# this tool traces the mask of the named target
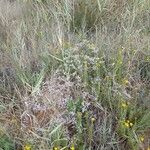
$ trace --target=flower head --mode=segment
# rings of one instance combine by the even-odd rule
[[[144,140],[144,136],[142,134],[139,138],[139,139],[142,143]]]
[[[23,150],[31,150],[31,145],[29,144],[27,144],[25,145]]]
[[[124,126],[127,128],[129,128],[133,126],[133,124],[130,120],[127,120],[123,121]]]
[[[123,108],[127,108],[129,103],[127,102],[123,102],[125,101],[121,102],[121,107]]]
[[[54,147],[53,150],[59,150],[59,148],[58,147]]]
[[[75,150],[75,148],[73,144],[70,148],[70,150]]]
[[[93,116],[91,119],[92,122],[95,122],[96,120]]]
[[[123,79],[122,82],[124,85],[128,85],[129,83],[130,82],[126,79]]]

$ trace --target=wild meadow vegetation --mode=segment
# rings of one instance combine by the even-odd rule
[[[150,43],[149,39],[150,35],[150,0],[13,0],[1,0],[0,3],[0,150],[150,150]]]

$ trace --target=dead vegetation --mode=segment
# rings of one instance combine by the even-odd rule
[[[102,1],[98,0],[94,1],[90,0],[86,1],[79,0],[73,1],[64,0],[60,1],[56,0],[14,1],[9,1],[1,0],[0,3],[0,148],[6,150],[26,150],[30,149],[36,150],[61,149],[91,150],[112,149],[116,150],[137,149],[149,149],[149,133],[150,123],[149,100],[150,65],[149,40],[149,13],[148,0],[136,1],[122,0]]]

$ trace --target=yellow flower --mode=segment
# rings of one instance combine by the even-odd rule
[[[122,81],[124,85],[130,84],[128,83],[130,82],[126,79],[123,79],[123,81]]]
[[[73,144],[70,148],[70,150],[75,150],[75,148]]]
[[[53,147],[53,150],[60,150],[60,147]]]
[[[129,127],[129,123],[125,122],[124,121],[124,125],[127,127]]]
[[[129,124],[131,128],[133,125],[133,123],[131,122]]]
[[[128,103],[123,101],[122,103],[121,101],[121,107],[123,108],[127,108],[128,107]]]
[[[150,147],[148,147],[147,150],[150,150]]]
[[[23,150],[31,150],[31,145],[27,144],[25,145]]]
[[[130,121],[128,120],[125,121],[128,123],[130,123]]]
[[[129,120],[125,120],[124,122],[124,126],[128,128],[133,126],[133,123]]]
[[[91,119],[92,122],[95,122],[96,119],[93,117]]]
[[[142,143],[144,140],[144,136],[141,135],[139,138],[139,139]]]

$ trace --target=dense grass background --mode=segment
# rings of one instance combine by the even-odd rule
[[[83,150],[125,150],[129,149],[134,150],[150,150],[150,145],[150,46],[149,42],[150,26],[150,22],[149,18],[150,14],[150,4],[149,0],[52,0],[33,0],[11,1],[1,0],[0,3],[0,149],[9,150],[38,150],[58,149]]]

